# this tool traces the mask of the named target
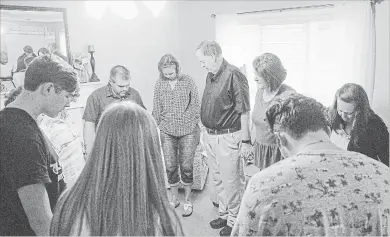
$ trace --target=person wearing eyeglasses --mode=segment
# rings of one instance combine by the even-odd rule
[[[332,130],[331,139],[340,147],[347,150],[362,153],[389,166],[389,134],[387,126],[381,118],[371,109],[367,95],[362,86],[352,83],[348,83],[344,85],[336,92],[333,105],[328,111]]]
[[[87,157],[92,147],[95,136],[95,130],[101,116],[106,107],[111,104],[122,101],[127,101],[127,100],[135,102],[143,108],[146,109],[141,98],[138,91],[131,87],[130,88],[130,83],[131,79],[129,70],[125,66],[117,65],[112,68],[110,72],[110,78],[108,84],[96,90],[88,97],[86,105],[83,116],[84,124],[84,129],[83,133],[86,152]]]

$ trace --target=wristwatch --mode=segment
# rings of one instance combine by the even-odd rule
[[[251,140],[242,140],[242,144],[243,143],[251,144]]]

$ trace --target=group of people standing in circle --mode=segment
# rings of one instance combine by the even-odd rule
[[[179,61],[171,54],[164,55],[158,63],[159,77],[154,87],[153,110],[148,113],[139,93],[130,86],[130,72],[126,67],[119,65],[112,68],[108,84],[92,93],[88,98],[84,113],[84,138],[87,156],[84,167],[76,180],[63,191],[60,199],[50,198],[52,215],[41,222],[34,221],[34,215],[27,204],[35,200],[26,200],[20,189],[31,184],[10,180],[6,191],[21,199],[17,215],[6,209],[26,232],[17,232],[15,228],[3,229],[0,234],[18,233],[24,235],[31,233],[47,234],[50,226],[50,235],[156,235],[183,236],[185,232],[174,209],[180,206],[178,189],[181,183],[184,189],[183,217],[190,217],[196,207],[191,197],[191,187],[193,183],[193,163],[195,151],[200,141],[206,150],[211,184],[211,200],[218,211],[217,219],[210,220],[210,228],[220,229],[220,236],[241,235],[322,235],[331,231],[336,235],[378,233],[389,226],[389,214],[390,206],[384,202],[389,196],[389,134],[385,123],[370,107],[366,92],[359,84],[347,83],[336,92],[333,107],[326,108],[314,99],[301,95],[285,83],[287,72],[279,58],[271,53],[264,53],[253,60],[255,79],[258,88],[253,111],[251,111],[247,78],[239,69],[224,59],[220,45],[214,41],[203,41],[196,49],[195,54],[201,66],[208,72],[203,97],[199,97],[198,88],[193,78],[181,72]],[[13,118],[13,127],[28,120],[36,134],[36,116],[42,112],[53,118],[77,96],[76,74],[52,56],[45,55],[33,60],[26,72],[25,87],[20,97],[7,105],[0,115],[2,131],[13,130],[5,121]],[[13,137],[4,137],[1,148],[9,150],[9,156],[3,153],[0,161],[10,166],[15,164],[4,161],[17,156],[19,160],[30,159],[24,153],[18,156],[16,149],[21,148]],[[8,172],[20,172],[15,169],[1,170],[3,176],[18,177]],[[32,113],[23,103],[32,100],[36,103]],[[28,111],[19,120],[14,117],[22,110]],[[374,209],[380,211],[380,218],[372,219]],[[254,168],[249,181],[245,178],[250,167]],[[255,129],[255,136],[251,137],[251,119]],[[374,227],[360,226],[366,220]],[[32,174],[30,178],[38,183],[42,182]],[[46,145],[39,148],[46,151]]]

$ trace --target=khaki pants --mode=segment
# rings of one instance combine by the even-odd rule
[[[219,135],[215,135],[204,133],[203,140],[208,158],[208,164],[211,172],[211,183],[218,200],[219,208],[219,216],[223,219],[227,219],[228,223],[228,226],[233,227],[238,213],[242,197],[245,187],[245,179],[243,171],[243,160],[239,158],[241,139],[241,131],[237,131],[237,132]],[[214,197],[210,197],[213,201]]]

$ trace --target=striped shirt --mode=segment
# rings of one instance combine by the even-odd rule
[[[194,131],[199,121],[200,115],[200,104],[199,100],[198,89],[193,79],[187,75],[181,74],[174,88],[172,89],[167,79],[159,79],[156,84],[154,90],[153,109],[152,114],[161,130],[170,135],[175,136],[183,136],[189,134]]]

